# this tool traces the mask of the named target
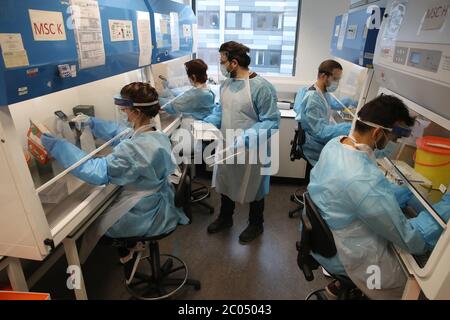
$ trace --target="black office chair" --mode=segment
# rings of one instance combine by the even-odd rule
[[[200,290],[201,286],[200,282],[196,280],[188,279],[188,268],[185,262],[179,258],[172,255],[161,255],[158,241],[168,237],[176,230],[165,234],[153,237],[136,237],[130,238],[114,239],[114,246],[124,248],[128,248],[139,242],[145,243],[145,250],[139,251],[130,279],[125,279],[125,284],[129,292],[135,299],[142,300],[158,300],[167,299],[175,295],[185,286],[192,286],[196,290]],[[190,203],[191,186],[190,175],[190,166],[185,165],[182,171],[182,175],[179,183],[176,187],[175,204],[177,208],[182,208],[190,220],[192,217]],[[149,274],[137,271],[143,261],[148,261],[150,268]],[[174,279],[169,276],[178,273],[183,271],[183,277]],[[161,264],[161,257],[166,257],[165,263]],[[148,249],[149,255],[144,255]]]
[[[312,169],[312,165],[308,161],[303,151],[303,147],[306,140],[306,136],[305,132],[302,127],[300,121],[297,126],[299,127],[295,130],[295,134],[294,138],[291,142],[291,153],[290,157],[292,162],[294,162],[297,160],[305,160],[307,164],[305,180],[306,184],[309,184],[310,173]],[[289,212],[289,218],[294,218],[297,213],[301,213],[304,207],[303,196],[303,189],[298,189],[291,197],[291,201],[297,205],[297,208]]]
[[[331,258],[338,254],[332,233],[328,226],[321,216],[319,210],[313,202],[309,194],[305,192],[304,199],[305,209],[301,216],[302,227],[301,240],[296,245],[298,253],[297,262],[300,269],[303,273],[307,281],[310,282],[314,280],[313,270],[317,270],[321,265],[312,257],[311,252],[318,254],[326,258]],[[340,287],[338,300],[359,299],[363,298],[363,295],[348,277],[330,274],[333,279],[339,281]],[[321,300],[326,300],[325,290],[321,289],[308,295],[307,300],[314,296]]]

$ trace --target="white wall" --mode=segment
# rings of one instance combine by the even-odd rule
[[[318,67],[321,62],[332,57],[330,53],[330,46],[335,17],[349,11],[349,0],[303,0],[300,21],[300,29],[297,52],[296,76],[293,78],[270,78],[271,82],[278,88],[276,90],[296,92],[299,85],[311,84],[316,80]]]
[[[78,105],[95,105],[96,116],[103,119],[114,120],[116,115],[114,105],[113,97],[118,94],[123,86],[131,82],[142,81],[140,69],[133,71],[65,90],[11,105],[10,110],[17,132],[24,145],[26,145],[26,136],[29,126],[29,121],[31,120],[45,124],[52,131],[55,117],[53,112],[61,110],[69,116],[73,114],[72,108]]]

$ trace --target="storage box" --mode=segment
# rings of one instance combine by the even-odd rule
[[[47,151],[41,143],[41,138],[42,134],[51,132],[44,126],[39,124],[34,123],[30,121],[30,127],[27,135],[28,141],[28,150],[34,157],[37,161],[43,165],[48,164],[50,157]]]

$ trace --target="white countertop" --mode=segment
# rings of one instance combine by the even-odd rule
[[[280,110],[281,116],[283,118],[290,118],[295,119],[296,115],[296,112],[293,110]]]

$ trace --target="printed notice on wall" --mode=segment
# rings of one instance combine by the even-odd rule
[[[170,45],[168,37],[168,31],[169,27],[168,25],[170,22],[170,16],[156,13],[154,14],[155,22],[155,30],[157,45],[158,48],[162,48],[167,47]]]
[[[423,31],[442,30],[450,16],[450,0],[437,0],[433,1],[430,1],[430,4],[425,13],[423,19],[419,32]]]
[[[151,64],[152,52],[153,46],[152,48],[151,27],[150,20],[150,16],[149,12],[137,11],[137,24],[139,44],[140,50],[139,63],[139,67]]]
[[[180,39],[179,28],[180,30],[179,21],[179,17],[178,13],[174,12],[171,12],[170,15],[171,36],[172,50],[173,51],[179,51],[180,49]]]
[[[0,33],[0,46],[4,62],[6,68],[11,68],[27,66],[29,65],[29,62],[26,50],[25,50],[21,34],[14,34]]]
[[[197,53],[198,51],[198,26],[197,24],[193,24],[192,26],[193,40],[193,49],[192,47],[193,53]]]
[[[109,25],[111,42],[126,41],[133,41],[134,39],[133,26],[132,21],[128,20],[109,20]]]
[[[349,15],[348,14],[348,13],[342,16],[342,20],[340,30],[337,46],[338,51],[339,50],[343,50],[343,47],[346,35]]]
[[[186,38],[191,38],[192,36],[191,27],[192,26],[188,24],[184,24],[183,27],[183,36]]]
[[[75,38],[76,38],[80,69],[84,69],[104,65],[105,63],[105,53],[102,30],[99,6],[97,0],[70,0],[73,8],[73,16],[75,32]]]
[[[63,16],[62,12],[35,10],[30,9],[29,12],[30,20],[34,38],[35,41],[66,41],[66,34]]]
[[[348,27],[347,34],[347,39],[351,40],[355,40],[357,36],[358,25],[351,25]]]

